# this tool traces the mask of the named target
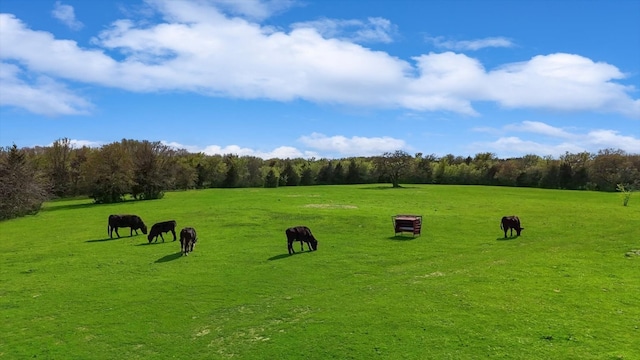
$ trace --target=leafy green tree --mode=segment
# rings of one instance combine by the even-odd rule
[[[0,220],[8,219],[22,216],[37,213],[41,207],[42,203],[47,199],[47,185],[38,172],[28,163],[25,153],[15,145],[5,150],[0,151]]]
[[[263,171],[264,161],[260,158],[252,156],[247,157],[246,168],[247,166],[247,177],[245,182],[247,187],[259,187],[263,186],[264,182],[263,175]]]
[[[314,183],[314,177],[313,170],[310,163],[308,162],[302,165],[302,172],[300,180],[300,185],[306,186],[313,185]]]
[[[226,188],[233,188],[237,187],[239,180],[239,174],[237,166],[238,156],[229,154],[224,156],[224,163],[226,164],[227,170],[225,178],[222,186]]]
[[[328,161],[321,167],[317,175],[316,179],[316,183],[322,185],[329,185],[333,183],[333,165],[332,161]]]
[[[341,161],[338,161],[333,170],[333,178],[331,183],[334,184],[344,184],[345,182],[345,176],[343,167]]]
[[[87,161],[88,155],[92,150],[92,149],[86,146],[80,148],[76,148],[72,150],[72,155],[70,163],[69,172],[70,180],[70,195],[84,195],[88,194],[86,183],[86,175],[83,171],[83,164]]]
[[[375,161],[378,169],[381,174],[388,176],[394,188],[400,187],[399,183],[402,176],[410,172],[413,158],[407,152],[400,150],[396,150],[394,153],[386,152],[381,156],[377,157]]]
[[[113,203],[123,201],[126,194],[130,193],[132,187],[135,183],[134,178],[134,165],[132,157],[130,153],[122,143],[112,143],[101,147],[99,151],[95,151],[90,153],[84,165],[84,171],[88,180],[88,187],[89,195],[97,203]]]
[[[363,183],[363,181],[358,164],[355,158],[351,158],[349,161],[349,165],[347,169],[346,177],[345,178],[345,182],[348,184],[358,184]]]
[[[267,188],[274,188],[278,187],[279,183],[279,175],[277,171],[274,167],[270,167],[267,174],[264,179],[264,187]]]
[[[195,187],[198,176],[196,168],[189,163],[189,157],[179,157],[175,165],[175,188],[185,190],[191,189]]]
[[[50,147],[46,148],[45,153],[47,173],[51,187],[51,192],[58,197],[63,197],[71,194],[71,167],[72,149],[70,141],[68,138],[63,138],[55,141]]]
[[[634,162],[634,157],[627,154],[623,150],[608,149],[598,151],[591,165],[591,176],[598,189],[604,191],[615,191],[617,184],[633,184],[640,181],[640,170]]]
[[[286,186],[295,186],[299,185],[300,181],[300,176],[291,161],[288,158],[285,162],[285,165],[280,177],[281,180],[280,183]]]
[[[511,159],[498,163],[498,169],[494,176],[495,179],[499,185],[514,186],[517,184],[517,180],[521,172],[518,164],[516,160]]]
[[[566,162],[562,162],[559,167],[558,172],[558,187],[561,189],[573,189],[573,179],[572,172],[573,174],[572,168],[570,164]]]
[[[540,186],[544,188],[555,189],[559,188],[559,168],[555,161],[550,160],[545,172],[540,181]]]
[[[166,189],[170,188],[174,180],[175,171],[173,170],[175,164],[174,151],[167,146],[159,142],[123,140],[122,144],[130,153],[133,160],[133,165],[134,183],[131,190],[132,195],[137,199],[144,199],[146,200],[162,198]]]

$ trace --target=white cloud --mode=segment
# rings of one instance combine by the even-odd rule
[[[461,51],[474,51],[490,47],[510,47],[514,46],[512,41],[503,37],[491,37],[482,39],[457,41],[453,40],[447,40],[443,37],[427,37],[426,41],[434,44],[436,47],[450,50]]]
[[[247,14],[255,11],[253,18],[269,15],[270,11],[260,12],[263,2],[149,0],[162,14],[164,22],[139,24],[129,19],[118,20],[94,39],[93,48],[83,48],[73,41],[56,39],[51,33],[32,30],[11,14],[0,14],[1,60],[19,64],[35,75],[45,75],[57,82],[72,81],[141,92],[168,91],[193,92],[208,96],[283,101],[298,99],[321,103],[380,108],[402,108],[415,111],[448,111],[461,114],[477,115],[473,102],[494,102],[507,108],[535,108],[557,110],[611,112],[640,119],[640,100],[630,97],[635,88],[617,83],[626,76],[615,66],[572,54],[538,55],[529,60],[487,71],[478,59],[452,52],[423,54],[406,61],[384,52],[368,49],[350,40],[322,35],[316,27],[298,27],[288,32],[278,31],[243,18],[229,16],[210,4],[249,7],[233,10]],[[363,25],[370,30],[359,33],[361,38],[382,39],[392,25],[385,19],[373,18]],[[107,52],[119,52],[123,59],[110,57]],[[501,44],[495,39],[484,43]]]
[[[104,142],[85,140],[69,139],[69,143],[72,149],[73,148],[81,148],[83,147],[98,148],[106,144]],[[48,147],[53,146],[53,142],[47,145]]]
[[[525,132],[538,134],[561,138],[574,138],[574,135],[562,129],[555,127],[549,125],[545,123],[536,121],[524,121],[519,124],[513,124],[507,125],[504,129],[510,132],[514,131],[521,132]]]
[[[240,156],[253,156],[265,159],[276,158],[284,159],[289,158],[314,158],[325,157],[330,154],[337,158],[356,156],[372,156],[401,149],[406,149],[407,146],[403,140],[396,139],[389,137],[360,137],[356,136],[349,138],[342,136],[328,136],[318,133],[302,136],[297,140],[302,144],[304,149],[287,146],[281,146],[269,151],[263,151],[235,145],[222,146],[216,145],[209,145],[204,147],[182,144],[175,142],[161,141],[166,145],[176,149],[183,149],[193,153],[201,152],[210,155],[217,155],[234,154]]]
[[[318,133],[313,133],[307,136],[302,136],[297,140],[306,146],[313,149],[325,152],[337,153],[344,157],[355,156],[371,156],[406,148],[406,143],[402,140],[389,137],[362,137],[356,136],[349,138],[342,136],[328,136]]]
[[[92,104],[67,89],[65,85],[47,76],[39,75],[31,79],[24,79],[21,69],[16,65],[3,62],[0,62],[0,82],[2,85],[2,96],[0,96],[0,106],[7,106],[25,109],[33,113],[38,114],[51,116],[62,115],[76,115],[87,114],[92,107]]]
[[[506,107],[514,108],[523,107],[545,108],[559,110],[615,111],[631,117],[640,118],[640,100],[630,98],[628,94],[634,90],[632,87],[614,83],[613,80],[624,79],[624,74],[613,65],[594,61],[578,55],[558,53],[554,54],[536,56],[529,61],[520,63],[508,64],[487,74],[488,80],[485,92],[486,99],[495,101]]]
[[[76,19],[75,14],[74,8],[72,6],[63,4],[59,1],[55,1],[54,8],[52,12],[53,17],[59,20],[71,29],[76,31],[81,29],[85,25]]]
[[[310,151],[302,151],[293,147],[285,146],[281,146],[269,151],[261,151],[249,148],[232,145],[222,147],[218,145],[210,145],[203,147],[189,145],[185,145],[175,142],[160,141],[164,144],[175,149],[183,149],[191,153],[203,153],[207,155],[224,155],[231,154],[241,156],[252,156],[264,159],[279,158],[279,159],[294,158],[308,158],[317,157],[317,153]]]
[[[520,156],[528,154],[551,155],[557,157],[567,152],[576,153],[585,151],[595,153],[599,150],[607,148],[621,149],[629,153],[640,153],[640,138],[621,134],[617,131],[602,129],[590,130],[586,133],[572,132],[540,122],[525,121],[520,124],[513,124],[507,125],[501,129],[494,129],[480,128],[475,130],[491,133],[509,133],[513,136],[501,136],[492,142],[477,142],[470,145],[470,149],[480,152],[493,151],[504,157],[513,156]],[[529,134],[544,135],[535,141],[531,140],[524,140],[519,136],[514,136],[514,133]]]
[[[326,38],[336,38],[348,41],[368,43],[376,42],[389,43],[393,42],[393,37],[397,31],[397,27],[388,20],[380,17],[370,17],[365,21],[354,19],[347,20],[341,19],[330,19],[326,18],[319,20],[305,22],[301,22],[292,24],[292,29],[309,28],[313,29]]]

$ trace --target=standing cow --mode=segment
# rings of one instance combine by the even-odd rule
[[[195,229],[191,227],[186,227],[181,230],[180,235],[181,250],[182,254],[186,256],[190,252],[192,252],[197,241],[197,237]]]
[[[108,221],[108,234],[112,239],[112,234],[114,230],[119,239],[120,237],[118,232],[118,228],[123,227],[130,227],[130,236],[134,236],[133,235],[134,230],[137,236],[138,235],[137,231],[138,229],[142,230],[143,234],[147,234],[147,227],[139,216],[135,215],[110,215]]]
[[[504,216],[501,220],[501,227],[504,231],[504,237],[507,238],[507,230],[511,230],[510,236],[512,237],[513,235],[513,230],[515,229],[518,237],[519,235],[520,237],[521,231],[525,228],[521,227],[520,220],[517,216]]]
[[[290,255],[294,253],[293,244],[294,241],[299,241],[301,245],[301,252],[304,248],[304,243],[307,243],[310,252],[311,251],[317,250],[318,242],[313,235],[308,227],[304,226],[297,226],[286,229],[285,233],[286,233],[288,245],[288,251]]]
[[[165,241],[162,233],[172,232],[173,237],[173,241],[176,241],[176,234],[175,229],[177,224],[175,220],[166,221],[157,223],[153,225],[149,232],[148,237],[149,244],[155,237],[155,242],[157,242],[157,237],[160,236],[163,242]]]

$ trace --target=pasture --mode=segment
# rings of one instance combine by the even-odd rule
[[[167,193],[162,200],[95,205],[88,200],[50,201],[39,214],[0,223],[0,359],[446,359],[640,359],[640,199],[632,199],[626,208],[618,194],[500,187],[415,185],[392,190],[388,185],[343,186],[283,187],[272,189],[217,189]],[[167,236],[150,245],[145,235],[129,237],[129,228],[120,229],[121,238],[110,239],[106,233],[109,214],[139,214],[149,228],[156,222],[175,219],[179,229],[191,225],[198,231],[198,243],[190,256],[181,256],[179,242]],[[285,228],[297,225],[308,225],[319,242],[317,251],[300,253],[300,243],[294,243],[295,255],[288,255]],[[422,236],[395,236],[391,216],[402,213],[423,215]],[[504,215],[519,215],[524,229],[521,237],[504,239],[499,220]]]

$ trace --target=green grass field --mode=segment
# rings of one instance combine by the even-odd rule
[[[88,200],[50,201],[38,215],[0,223],[0,359],[415,359],[640,359],[640,199],[634,199],[624,208],[620,194],[516,188],[468,186],[409,186],[395,190],[386,185],[286,187],[271,189],[219,189],[167,193],[163,200],[94,205]],[[174,218],[180,227],[194,226],[200,238],[192,255],[180,256],[180,244],[167,234],[164,242],[149,245],[145,235],[129,237],[129,229],[120,229],[121,239],[107,238],[107,216],[118,213],[138,213],[148,225]],[[304,251],[288,256],[284,229],[296,225],[308,225],[319,240],[318,252]],[[424,224],[421,237],[395,236],[391,216],[403,213],[423,214]],[[525,229],[519,238],[504,239],[498,223],[502,215],[519,215]]]

